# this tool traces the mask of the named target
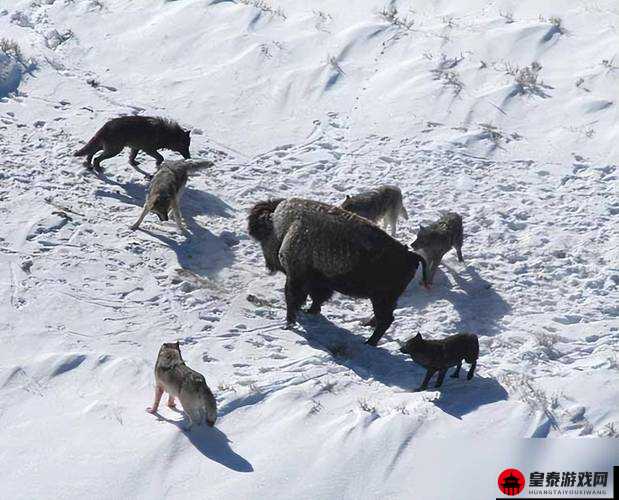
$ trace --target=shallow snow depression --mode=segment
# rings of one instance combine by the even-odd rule
[[[244,2],[89,0],[33,2],[0,0],[0,38],[15,41],[33,70],[15,72],[15,53],[0,52],[0,288],[0,461],[6,498],[263,498],[448,498],[455,487],[465,499],[494,498],[498,473],[505,467],[601,470],[617,462],[617,447],[606,439],[615,436],[618,422],[617,165],[618,9],[616,3],[508,2],[355,2]],[[359,322],[372,314],[369,302],[336,295],[316,318],[300,314],[298,327],[285,331],[284,276],[267,274],[260,248],[246,233],[247,211],[255,202],[272,197],[303,197],[340,205],[345,196],[383,184],[399,185],[410,220],[399,222],[396,238],[410,244],[419,228],[450,209],[463,215],[464,263],[447,253],[428,292],[419,285],[419,273],[400,298],[393,324],[376,349],[363,344],[371,332]],[[142,210],[148,183],[121,155],[107,161],[102,175],[89,174],[72,154],[110,118],[123,114],[162,115],[192,129],[191,156],[215,161],[211,170],[190,176],[181,204],[189,234],[150,214],[136,233],[128,229]],[[181,430],[183,413],[161,406],[158,418],[145,412],[154,394],[154,362],[161,343],[179,340],[187,364],[204,375],[217,400],[219,414],[215,429]],[[447,378],[441,389],[415,393],[426,371],[399,352],[400,343],[418,332],[433,340],[464,331],[479,335],[480,357],[473,380]],[[153,173],[153,159],[140,154],[141,168]]]

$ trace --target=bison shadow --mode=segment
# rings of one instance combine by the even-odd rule
[[[374,348],[363,343],[371,332],[370,328],[359,327],[359,332],[355,334],[344,328],[338,326],[322,316],[311,317],[301,313],[299,320],[301,328],[297,328],[311,347],[329,352],[335,362],[351,370],[364,380],[375,380],[387,386],[396,387],[412,393],[419,387],[426,373],[425,369],[411,360],[409,356],[396,352],[391,352],[383,347]],[[429,391],[440,391],[440,397],[434,401],[435,405],[445,412],[458,418],[482,406],[507,399],[508,393],[499,382],[491,378],[481,377],[476,374],[471,381],[467,381],[464,373],[458,379],[446,378],[442,386],[436,390],[430,385]],[[434,377],[431,383],[436,383]]]

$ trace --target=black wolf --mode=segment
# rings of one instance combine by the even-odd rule
[[[426,390],[429,381],[437,370],[439,373],[435,388],[441,386],[448,368],[455,365],[456,369],[450,377],[458,379],[463,359],[471,365],[467,375],[469,381],[473,376],[479,354],[479,345],[477,336],[469,333],[463,333],[450,336],[440,340],[424,340],[419,332],[415,337],[408,340],[399,351],[405,354],[409,354],[414,361],[427,369],[426,375],[421,385],[417,390]]]
[[[393,321],[393,313],[399,297],[414,276],[418,266],[422,264],[424,280],[426,276],[426,265],[423,259],[367,220],[337,207],[314,201],[293,198],[286,200],[271,200],[258,203],[252,208],[248,220],[249,234],[261,244],[267,268],[271,271],[280,271],[286,274],[285,296],[287,307],[287,327],[291,326],[296,320],[297,313],[309,295],[313,300],[308,312],[312,314],[320,314],[322,304],[330,298],[334,291],[353,297],[367,298],[371,300],[375,316],[371,322],[375,330],[366,343],[375,346]]]
[[[137,170],[144,173],[137,168],[139,164],[136,160],[137,153],[141,150],[155,159],[157,167],[165,160],[157,150],[162,149],[168,149],[179,153],[186,159],[190,159],[190,132],[181,128],[176,122],[158,117],[132,116],[123,116],[109,121],[102,127],[84,147],[74,153],[74,156],[87,156],[84,165],[88,168],[100,169],[100,163],[119,154],[126,147],[130,147],[129,164]],[[100,150],[104,151],[93,159],[94,155]]]

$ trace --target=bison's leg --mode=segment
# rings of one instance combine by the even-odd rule
[[[312,299],[312,303],[310,307],[307,311],[310,314],[320,314],[322,305],[331,298],[333,292],[330,288],[323,286],[319,284],[314,284],[310,289],[309,294]]]
[[[286,280],[285,289],[285,294],[287,310],[286,327],[290,328],[296,321],[297,312],[305,302],[308,294],[306,290],[303,280],[288,275]]]
[[[394,319],[393,313],[397,301],[381,298],[379,299],[372,299],[372,303],[375,317],[375,324],[374,331],[370,338],[365,342],[370,345],[375,346],[392,323]]]

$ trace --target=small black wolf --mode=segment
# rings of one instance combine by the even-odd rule
[[[123,116],[108,121],[93,137],[84,147],[74,153],[74,156],[87,156],[84,165],[88,168],[100,169],[100,163],[119,154],[126,146],[130,147],[129,164],[137,170],[144,173],[137,168],[139,164],[136,160],[137,153],[142,150],[151,157],[155,158],[157,167],[165,160],[158,152],[159,149],[168,149],[178,152],[186,159],[190,159],[190,132],[181,128],[176,122],[158,117],[132,116]],[[100,150],[104,151],[93,160],[94,155]]]
[[[419,332],[415,337],[411,338],[401,347],[400,352],[410,355],[413,360],[427,369],[426,375],[418,391],[425,390],[429,381],[436,371],[440,372],[435,387],[441,387],[448,368],[456,364],[456,369],[450,377],[458,379],[463,359],[471,365],[467,375],[469,381],[473,376],[479,354],[479,345],[477,335],[468,333],[463,333],[450,336],[440,340],[424,340]]]
[[[451,248],[455,248],[459,262],[463,262],[463,258],[461,250],[463,242],[463,232],[462,219],[460,215],[454,212],[447,212],[437,221],[426,227],[421,225],[416,239],[411,245],[414,250],[419,252],[426,260],[429,267],[428,275],[428,281],[431,285],[435,273],[443,257]]]

